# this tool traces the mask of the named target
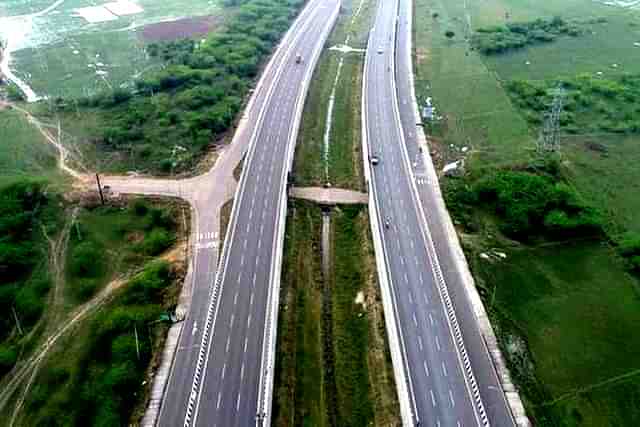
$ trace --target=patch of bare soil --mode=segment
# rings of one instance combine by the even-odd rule
[[[183,18],[173,21],[157,23],[145,26],[138,33],[143,40],[147,42],[175,40],[182,38],[190,38],[199,35],[207,34],[219,26],[222,21],[222,15],[212,15],[200,17]]]

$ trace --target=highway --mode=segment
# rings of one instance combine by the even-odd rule
[[[467,331],[459,326],[457,311],[468,309],[452,299],[435,248],[436,244],[425,220],[425,211],[430,211],[429,204],[423,205],[417,190],[411,157],[405,137],[405,126],[415,132],[414,112],[407,120],[409,110],[401,110],[396,85],[396,18],[399,12],[399,0],[379,2],[374,25],[371,31],[366,55],[363,94],[363,117],[364,133],[369,155],[380,160],[375,166],[369,161],[370,189],[374,207],[371,211],[374,237],[380,239],[383,271],[379,271],[382,285],[391,288],[387,298],[393,308],[386,322],[392,322],[390,342],[404,423],[408,425],[435,426],[461,426],[512,425],[510,416],[489,420],[476,379],[476,374],[467,353]],[[477,345],[471,334],[472,345]],[[403,127],[402,114],[406,115]],[[418,150],[414,146],[414,157]]]
[[[296,114],[304,103],[308,82],[315,63],[313,55],[319,53],[337,15],[339,2],[335,0],[310,0],[283,39],[263,74],[245,114],[246,124],[234,135],[234,145],[249,147],[236,197],[222,257],[218,259],[219,237],[215,231],[218,225],[201,205],[196,223],[196,249],[194,260],[191,306],[182,329],[160,412],[158,424],[162,426],[254,426],[259,411],[264,424],[269,422],[271,409],[272,367],[266,366],[275,346],[274,332],[277,310],[267,311],[277,300],[279,276],[278,238],[283,238],[283,231],[278,226],[285,208],[287,177],[297,133]],[[213,178],[209,183],[209,192],[214,195],[216,183]],[[298,65],[295,58],[299,51],[304,60]],[[198,194],[198,200],[207,200],[207,194]],[[264,377],[267,370],[271,376]]]
[[[406,147],[413,167],[414,176],[429,233],[432,237],[439,265],[456,313],[468,356],[488,419],[492,425],[503,426],[511,426],[515,424],[497,373],[478,326],[478,322],[465,289],[463,274],[456,260],[456,254],[449,242],[445,225],[449,219],[444,217],[448,213],[436,208],[440,195],[437,181],[431,183],[426,168],[431,167],[429,157],[420,151],[418,136],[422,131],[416,124],[418,115],[413,101],[412,56],[412,34],[413,0],[399,0],[399,8],[396,39],[396,77],[399,111],[405,138]]]
[[[296,28],[265,95],[267,99],[255,118],[256,126],[236,197],[219,273],[210,297],[200,350],[191,387],[184,425],[229,427],[253,425],[260,421],[267,425],[270,419],[273,360],[275,341],[274,329],[277,321],[277,300],[282,238],[286,200],[287,177],[297,134],[298,120],[313,67],[337,14],[339,3],[335,0],[316,0],[310,2]],[[297,53],[303,54],[302,63],[296,63]]]

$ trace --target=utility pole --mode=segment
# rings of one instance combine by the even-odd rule
[[[99,175],[100,174],[96,173],[96,180],[99,193],[101,201],[102,206],[103,205],[105,204],[104,197],[101,184],[100,181]]]
[[[14,306],[12,306],[12,311],[16,322],[17,330],[18,328],[18,333],[22,336],[24,333],[19,321],[19,319],[18,317]]]
[[[136,347],[137,359],[140,360],[139,342],[138,337],[137,328],[135,324],[134,325],[134,332],[136,343]]]
[[[537,144],[537,148],[538,152],[554,152],[558,150],[559,142],[559,137],[560,117],[563,107],[565,92],[563,88],[560,86],[554,90],[554,98],[550,110],[544,113],[544,120],[542,129],[541,129]]]

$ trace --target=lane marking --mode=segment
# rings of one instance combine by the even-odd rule
[[[216,409],[217,411],[220,407],[221,401],[221,391],[219,391],[217,399]]]
[[[221,375],[221,379],[224,379],[225,378],[226,368],[226,361],[223,365],[223,367]]]
[[[430,395],[432,403],[432,406],[434,407],[438,406],[437,405],[434,394],[432,389],[430,389]]]
[[[448,375],[448,374],[445,363],[444,362],[443,360],[442,364],[442,368],[444,377],[447,377]]]
[[[419,334],[418,338],[418,342],[420,351],[423,351],[423,342],[421,337]]]
[[[424,361],[423,362],[423,366],[426,376],[429,377],[430,375],[428,367],[426,360]]]
[[[442,351],[441,350],[439,339],[437,335],[435,337],[435,341],[436,347],[438,351]]]
[[[452,391],[453,390],[449,389],[449,396],[451,403],[452,407],[455,407],[455,402]],[[459,421],[458,424],[459,426]]]
[[[418,326],[417,318],[416,317],[415,312],[413,312],[413,321],[416,327]]]

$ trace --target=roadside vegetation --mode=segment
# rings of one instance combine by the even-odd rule
[[[56,99],[51,103],[41,103],[39,115],[44,117],[61,115],[64,129],[80,141],[77,145],[85,155],[87,162],[99,163],[100,169],[118,172],[133,170],[164,175],[192,170],[197,161],[214,145],[222,143],[224,135],[231,127],[262,64],[291,22],[302,4],[299,0],[246,0],[233,3],[238,10],[226,20],[224,27],[201,41],[191,39],[154,43],[147,47],[149,55],[160,58],[165,65],[161,70],[152,72],[135,81],[135,89],[116,89],[91,96],[75,99]]]
[[[54,235],[60,228],[63,218],[59,206],[61,199],[59,194],[47,191],[45,182],[32,179],[22,179],[0,187],[0,312],[0,377],[4,376],[16,363],[24,345],[29,339],[28,334],[37,323],[45,309],[46,299],[52,284],[47,258],[48,250],[47,235]]]
[[[279,329],[274,402],[274,426],[314,425],[320,426],[400,425],[399,412],[391,363],[384,332],[385,328],[374,264],[373,246],[369,234],[366,208],[346,206],[335,208],[332,214],[330,269],[329,277],[324,277],[321,262],[321,237],[322,215],[321,208],[308,202],[291,201],[286,236]]]
[[[49,425],[53,426],[80,425],[106,426],[129,425],[140,420],[130,418],[135,405],[149,381],[149,365],[155,352],[160,350],[168,329],[166,312],[175,304],[177,292],[176,273],[166,261],[154,261],[149,263],[120,290],[109,304],[94,314],[63,340],[47,358],[25,402],[18,425]]]
[[[179,218],[179,207],[165,207],[159,204],[154,207],[140,198],[124,206],[97,206],[90,209],[84,209],[78,216],[70,232],[69,247],[66,269],[66,285],[70,299],[76,303],[86,301],[92,297],[118,273],[125,272],[142,264],[151,257],[156,256],[173,245],[176,240],[176,227],[175,218]]]
[[[421,105],[429,99],[436,110],[435,119],[426,121],[433,157],[438,168],[452,161],[465,160],[460,176],[441,178],[447,204],[460,233],[462,245],[530,418],[537,425],[564,426],[635,426],[639,423],[637,386],[640,382],[640,341],[627,332],[639,321],[637,263],[640,222],[636,213],[640,202],[632,182],[639,178],[635,163],[640,155],[636,119],[638,63],[628,59],[636,56],[640,13],[588,1],[529,3],[507,0],[454,4],[436,0],[418,0],[416,6],[415,48],[416,90]],[[537,137],[559,87],[564,89],[558,152],[541,156],[535,149]],[[445,30],[474,35],[469,42],[447,40]],[[552,35],[547,43],[532,33],[543,30]],[[571,27],[580,32],[573,38]]]

